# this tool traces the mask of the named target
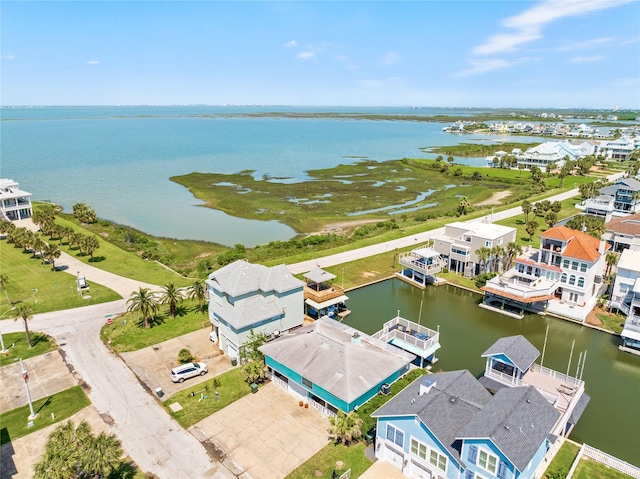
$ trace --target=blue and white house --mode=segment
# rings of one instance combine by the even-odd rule
[[[352,411],[379,393],[388,393],[390,385],[409,371],[411,362],[415,359],[414,355],[394,346],[327,317],[323,317],[303,327],[291,331],[267,342],[259,348],[264,355],[271,380],[326,415],[335,415],[339,409],[345,412]]]
[[[552,432],[561,414],[533,387],[503,388],[493,395],[467,370],[434,373],[419,378],[371,415],[377,418],[375,454],[377,458],[388,462],[401,470],[406,477],[420,479],[448,478],[453,479],[532,479],[555,438]]]
[[[600,188],[598,197],[592,198],[588,198],[576,205],[576,208],[583,210],[585,214],[604,218],[606,223],[617,217],[622,217],[637,213],[640,213],[640,181],[634,178],[620,178],[612,185]]]
[[[217,340],[221,350],[227,353],[231,359],[237,358],[241,347],[247,340],[252,330],[256,333],[262,332],[269,336],[303,325],[304,283],[292,275],[285,265],[281,265],[269,268],[261,265],[256,265],[240,260],[226,266],[210,274],[206,282],[209,290],[209,318],[213,326],[212,339]]]
[[[640,355],[640,250],[624,249],[618,261],[616,278],[611,296],[610,309],[614,308],[626,315],[626,319],[621,336],[623,343],[620,349]]]

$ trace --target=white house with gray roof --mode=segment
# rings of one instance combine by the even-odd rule
[[[262,345],[259,349],[265,356],[265,362],[269,369],[270,376],[273,381],[326,415],[336,414],[338,410],[350,412],[370,399],[409,371],[410,365],[416,356],[327,317],[324,317],[306,326],[291,331]]]
[[[467,370],[431,374],[419,378],[372,414],[377,420],[375,454],[378,459],[387,461],[402,471],[403,475],[410,478],[491,479],[532,479],[555,438],[552,432],[560,414],[534,387],[505,388],[493,395]]]
[[[18,183],[11,179],[0,179],[0,220],[7,220],[11,221],[29,218],[32,214],[31,193],[21,190]]]
[[[209,317],[213,327],[213,336],[217,339],[220,349],[228,354],[233,359],[239,356],[240,347],[246,342],[252,330],[256,333],[262,332],[269,336],[303,325],[303,294],[304,283],[292,275],[285,265],[281,265],[269,268],[265,266],[251,264],[241,259],[210,274],[206,282],[209,290]]]

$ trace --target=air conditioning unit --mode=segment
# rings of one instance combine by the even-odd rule
[[[384,395],[389,395],[390,393],[390,385],[387,383],[385,383],[381,385],[380,389],[380,393]]]
[[[594,283],[598,284],[602,282],[602,276],[598,275],[597,274],[594,278]]]

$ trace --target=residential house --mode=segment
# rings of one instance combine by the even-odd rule
[[[622,348],[630,348],[640,354],[640,249],[637,250],[625,249],[620,256],[617,266],[617,273],[611,296],[610,305],[610,309],[615,309],[622,313],[626,314],[626,320],[621,335],[623,342]]]
[[[389,385],[407,373],[415,356],[401,349],[327,317],[323,317],[317,321],[289,332],[262,345],[259,349],[265,356],[265,362],[272,380],[324,414],[335,415],[339,409],[344,412],[352,411],[380,392],[388,392]]]
[[[635,148],[634,139],[627,137],[621,137],[616,139],[603,141],[601,142],[600,149],[601,153],[605,155],[608,159],[622,161],[628,160]]]
[[[489,265],[487,261],[478,257],[477,251],[483,248],[493,248],[499,246],[506,249],[508,243],[516,241],[516,228],[494,224],[484,220],[471,220],[464,222],[454,222],[446,225],[443,234],[432,238],[434,242],[433,249],[439,254],[447,258],[447,266],[450,271],[472,277],[488,270]]]
[[[344,293],[344,289],[334,283],[336,277],[334,274],[327,272],[316,266],[309,272],[303,275],[306,281],[304,289],[304,307],[306,316],[312,319],[319,319],[320,317],[327,316],[334,319],[346,317],[350,312],[346,306],[345,302],[349,299]]]
[[[31,193],[20,190],[18,183],[11,179],[0,179],[0,220],[13,221],[28,218],[32,215]]]
[[[636,250],[640,250],[640,213],[636,213],[631,215],[614,219],[605,224],[606,229],[603,237],[611,246],[612,251],[619,253],[627,249]]]
[[[565,163],[567,158],[574,161],[589,155],[596,154],[596,148],[593,143],[585,141],[578,144],[574,144],[566,141],[560,141],[556,142],[546,142],[528,149],[524,152],[517,156],[517,165],[530,170],[532,166],[536,166],[545,172],[549,164],[555,164],[557,168],[561,168]]]
[[[594,306],[598,296],[604,289],[603,276],[605,264],[605,254],[610,246],[605,242],[580,231],[561,226],[554,226],[540,235],[541,245],[539,250],[529,248],[514,260],[514,266],[508,271],[489,280],[483,288],[485,296],[482,306],[501,312],[511,313],[521,317],[525,311],[540,313],[550,312],[561,316],[583,321]]]
[[[400,470],[407,478],[488,479],[532,479],[555,438],[552,433],[560,414],[534,387],[504,388],[493,395],[467,370],[431,374],[420,377],[371,415],[377,419],[375,454],[377,458],[388,462]]]
[[[437,282],[437,273],[441,272],[447,263],[440,253],[426,246],[422,246],[411,251],[412,252],[400,253],[399,260],[400,271],[396,272],[396,276],[403,280],[421,288],[425,288],[427,284]]]
[[[605,218],[605,223],[616,217],[626,216],[640,212],[640,181],[634,178],[620,178],[612,185],[604,187],[599,190],[599,195],[594,198],[589,198],[575,206],[588,214]]]
[[[213,327],[213,337],[218,339],[220,350],[225,352],[233,359],[238,357],[241,346],[248,340],[251,331],[264,333],[270,336],[301,326],[303,322],[303,295],[304,283],[292,275],[285,265],[281,265],[269,268],[261,265],[254,265],[240,259],[210,274],[207,283],[209,290],[209,317]]]

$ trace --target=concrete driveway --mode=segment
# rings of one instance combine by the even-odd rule
[[[241,469],[232,471],[239,476],[243,471],[254,479],[267,479],[282,478],[306,461],[329,443],[328,432],[329,420],[313,408],[304,409],[299,406],[298,400],[274,383],[267,383],[261,387],[257,393],[248,395],[194,425],[190,430],[201,441],[209,439]]]
[[[153,392],[157,387],[161,387],[166,394],[160,399],[164,401],[177,392],[214,377],[227,371],[232,368],[229,357],[225,355],[221,355],[218,348],[208,339],[210,328],[203,329],[136,351],[120,354],[126,363],[149,389]],[[173,383],[170,378],[170,372],[172,368],[178,365],[177,358],[179,351],[184,348],[189,349],[198,360],[207,364],[208,374],[191,378],[182,383]]]
[[[69,388],[77,384],[76,380],[67,367],[58,351],[55,350],[23,361],[29,377],[29,389],[32,402]],[[19,361],[0,368],[0,411],[7,411],[27,404],[27,399]]]

